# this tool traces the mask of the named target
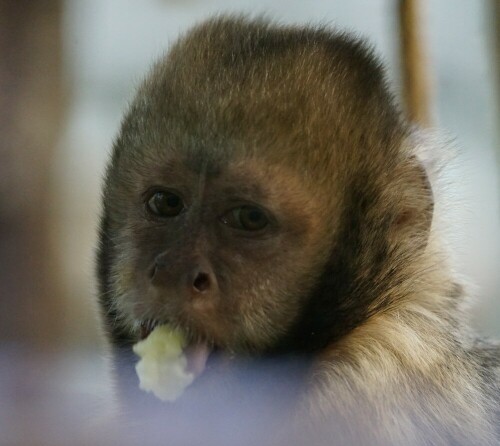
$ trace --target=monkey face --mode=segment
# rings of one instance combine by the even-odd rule
[[[130,189],[127,196],[123,196],[126,186],[118,185],[108,199],[120,207],[123,218],[116,222],[116,260],[112,267],[116,313],[136,336],[140,336],[140,327],[147,327],[144,335],[157,323],[169,323],[183,330],[192,343],[204,342],[232,352],[253,352],[268,348],[282,336],[293,322],[327,255],[325,239],[325,204],[294,175],[282,167],[275,167],[249,160],[239,160],[214,167],[203,163],[197,167],[185,160],[170,160],[159,166],[144,166],[139,172],[131,170],[127,177],[139,187]]]
[[[378,308],[389,306],[397,297],[393,290],[401,286],[416,257],[426,246],[432,214],[432,199],[426,179],[406,144],[409,130],[393,104],[380,72],[361,45],[319,31],[312,40],[291,30],[269,34],[251,26],[247,32],[232,26],[222,33],[214,22],[182,39],[152,70],[125,116],[107,172],[99,254],[100,298],[114,341],[131,344],[140,336],[140,326],[151,328],[155,323],[169,323],[183,330],[192,343],[203,342],[234,352],[261,352],[278,344],[288,336],[308,340],[301,350],[318,350],[347,332]]]

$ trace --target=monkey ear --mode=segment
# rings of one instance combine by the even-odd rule
[[[432,223],[434,208],[434,198],[430,181],[424,166],[416,157],[411,157],[403,168],[403,175],[404,186],[395,193],[402,195],[402,200],[398,200],[400,204],[397,209],[394,223],[397,231],[409,232],[414,235],[418,235],[422,237],[426,246]]]

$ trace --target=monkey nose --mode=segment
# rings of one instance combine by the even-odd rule
[[[203,272],[199,272],[196,276],[192,284],[193,289],[196,293],[197,292],[201,293],[209,289],[211,285],[210,283],[211,281],[209,275]]]
[[[169,262],[162,256],[158,256],[155,260],[149,272],[149,278],[154,286],[160,288],[177,288],[182,294],[187,293],[190,297],[194,298],[203,296],[216,295],[218,291],[218,283],[210,261],[202,256],[198,256],[190,260],[174,260]]]
[[[188,286],[192,295],[194,296],[198,296],[203,294],[207,294],[213,291],[217,287],[216,279],[210,267],[200,265],[194,268],[188,277]]]

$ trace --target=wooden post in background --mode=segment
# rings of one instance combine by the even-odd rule
[[[53,252],[49,237],[49,210],[51,173],[54,150],[59,138],[62,114],[61,26],[62,18],[62,0],[33,1],[29,0],[0,0],[0,260],[0,342],[12,342],[37,348],[52,345],[61,338],[64,313]]]
[[[426,127],[430,126],[432,122],[431,111],[430,85],[428,69],[428,61],[425,49],[422,27],[422,2],[418,0],[399,0],[399,16],[401,51],[401,64],[403,91],[403,101],[407,112],[411,120]]]

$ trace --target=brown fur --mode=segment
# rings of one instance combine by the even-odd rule
[[[381,67],[363,42],[329,30],[287,27],[239,18],[218,18],[202,24],[183,37],[154,68],[141,87],[124,120],[107,173],[99,255],[100,300],[108,333],[115,346],[128,352],[138,336],[138,321],[153,318],[180,326],[192,340],[203,340],[235,355],[298,354],[313,360],[295,416],[295,430],[287,424],[283,441],[300,438],[332,444],[494,444],[499,411],[498,348],[473,341],[460,310],[464,294],[451,269],[436,226],[435,189],[424,166],[422,149],[429,143],[402,117],[388,90]],[[220,226],[220,216],[235,200],[254,203],[268,210],[275,220],[265,236],[245,238]],[[188,210],[176,219],[155,222],[144,213],[144,195],[156,185],[181,191]],[[215,272],[216,290],[203,300],[190,300],[172,284],[200,262]],[[164,287],[152,287],[147,273],[160,254],[168,266]]]

